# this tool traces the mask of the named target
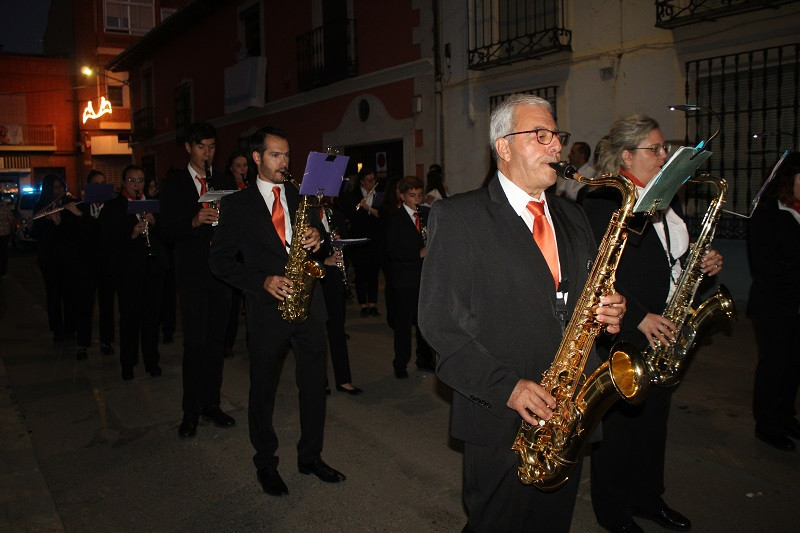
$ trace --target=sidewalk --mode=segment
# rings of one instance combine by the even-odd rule
[[[447,437],[450,390],[429,373],[411,372],[410,380],[396,380],[391,371],[391,332],[382,318],[360,318],[355,305],[348,306],[348,329],[354,382],[366,391],[356,398],[334,391],[328,403],[324,459],[349,477],[342,485],[325,485],[314,477],[299,475],[294,464],[299,427],[293,357],[288,355],[277,396],[275,424],[280,438],[280,470],[291,492],[286,498],[264,496],[257,482],[247,430],[248,363],[242,326],[234,357],[225,361],[222,408],[237,419],[236,427],[222,430],[202,421],[195,439],[179,441],[181,336],[174,344],[162,347],[162,377],[150,378],[139,364],[134,381],[122,382],[117,356],[101,356],[96,343],[85,362],[74,359],[74,345],[53,345],[46,326],[41,281],[32,256],[11,257],[11,275],[0,283],[0,359],[6,371],[0,370],[0,449],[0,531],[116,531],[425,532],[458,532],[466,521],[460,499],[462,457],[457,443]],[[778,452],[754,439],[750,405],[755,352],[751,323],[741,316],[730,337],[719,333],[698,351],[694,363],[674,396],[667,450],[666,501],[693,520],[693,531],[796,531],[800,520],[800,454]],[[594,521],[589,494],[588,461],[586,461],[571,531],[601,531]],[[647,532],[663,531],[657,525],[641,521]]]

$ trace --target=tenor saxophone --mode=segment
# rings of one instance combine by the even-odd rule
[[[543,374],[541,385],[557,400],[551,419],[535,425],[523,421],[511,448],[519,455],[518,477],[524,485],[533,485],[542,490],[554,490],[566,482],[579,459],[591,433],[609,407],[621,396],[631,403],[640,403],[649,385],[646,366],[640,352],[631,344],[622,342],[614,344],[607,360],[586,379],[584,369],[596,337],[604,326],[596,320],[595,311],[600,304],[600,297],[614,292],[615,272],[627,239],[627,219],[631,216],[638,193],[631,181],[620,175],[606,174],[589,179],[578,174],[572,166],[562,162],[550,164],[563,177],[593,186],[610,185],[621,191],[623,198],[622,206],[614,213],[601,243],[591,271],[563,337],[553,363]]]
[[[726,318],[732,322],[736,322],[736,311],[734,302],[727,288],[721,284],[717,287],[716,293],[701,303],[695,311],[692,305],[696,292],[704,276],[699,265],[710,247],[721,212],[728,185],[724,179],[705,174],[694,182],[711,183],[716,189],[716,196],[709,206],[704,216],[699,236],[687,255],[684,269],[676,284],[675,290],[663,314],[676,325],[675,342],[668,346],[656,341],[655,347],[649,346],[644,353],[652,383],[664,387],[676,385],[681,379],[692,351],[697,341],[698,332],[712,321]]]
[[[292,227],[292,240],[290,244],[289,259],[285,268],[285,275],[292,283],[292,293],[284,298],[278,306],[284,320],[294,324],[299,324],[305,321],[309,314],[315,285],[317,280],[325,277],[325,268],[321,263],[310,257],[310,252],[302,246],[302,237],[309,228],[309,213],[311,205],[308,195],[302,195],[301,203],[296,213],[294,223]],[[299,189],[299,185],[284,171],[285,181],[290,182]]]

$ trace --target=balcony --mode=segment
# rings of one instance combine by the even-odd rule
[[[324,25],[298,37],[297,42],[298,85],[301,92],[357,76],[357,67],[355,33],[355,21],[350,18],[339,23]]]
[[[54,124],[32,124],[4,123],[0,125],[0,151],[56,151],[56,133]]]
[[[715,21],[721,18],[768,8],[774,9],[782,5],[792,3],[799,0],[656,0],[656,27],[667,29],[708,21]]]
[[[564,27],[564,9],[563,0],[475,0],[471,3],[468,63],[471,70],[479,70],[533,58],[539,58],[549,54],[565,51],[571,51],[571,42],[572,32]]]
[[[140,142],[151,138],[155,135],[154,114],[154,108],[150,106],[138,110],[133,113],[133,142]]]

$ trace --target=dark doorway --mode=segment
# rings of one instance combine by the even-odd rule
[[[346,175],[351,175],[357,173],[359,163],[374,170],[378,179],[383,180],[390,176],[403,176],[403,145],[402,140],[394,140],[362,145],[344,147],[344,154],[350,158],[348,164]]]

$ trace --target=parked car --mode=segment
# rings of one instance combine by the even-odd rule
[[[19,249],[31,244],[36,240],[30,236],[32,222],[33,210],[39,198],[40,194],[39,190],[29,187],[23,187],[18,196],[15,205],[15,225],[12,240],[15,247]]]

